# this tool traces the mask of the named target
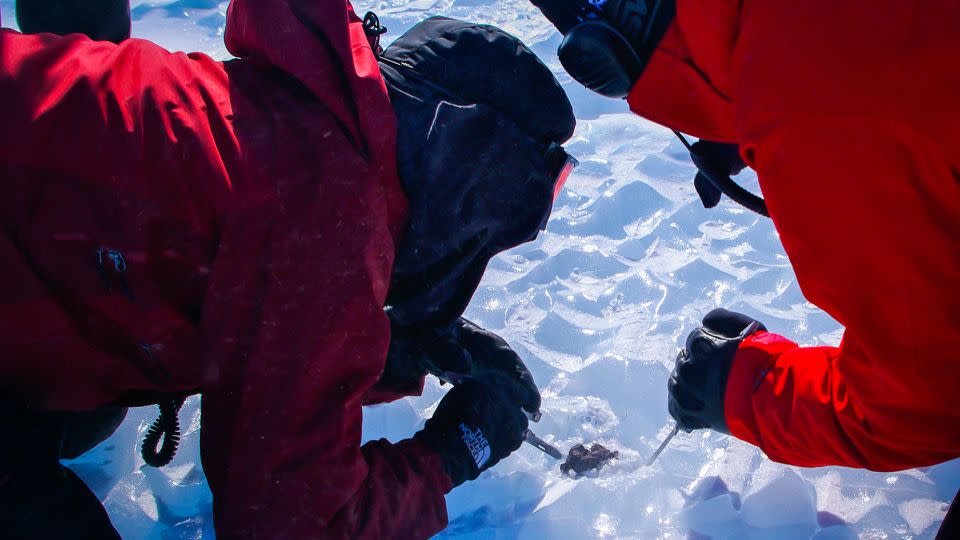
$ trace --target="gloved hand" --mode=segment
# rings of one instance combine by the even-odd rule
[[[675,16],[675,0],[607,0],[603,2],[592,2],[585,0],[531,0],[565,37],[558,50],[559,59],[567,72],[576,80],[591,90],[608,97],[622,98],[627,96],[646,65]]]
[[[521,396],[512,391],[517,387],[497,380],[507,377],[502,374],[492,374],[486,384],[475,380],[468,380],[450,390],[441,401],[432,417],[414,437],[441,456],[444,467],[455,487],[466,481],[475,479],[483,471],[491,467],[520,447],[524,440],[529,421],[518,403]]]
[[[694,182],[696,190],[705,208],[713,208],[719,203],[721,196],[721,190],[706,176],[725,177],[737,175],[747,166],[740,156],[738,145],[701,140],[692,145],[690,153],[692,160],[698,169]]]
[[[448,329],[417,329],[394,326],[384,377],[403,378],[399,375],[403,373],[418,377],[425,373],[430,373],[445,381],[460,384],[468,380],[477,380],[485,384],[491,377],[506,376],[498,381],[512,386],[522,408],[536,418],[541,402],[539,391],[530,372],[519,357],[502,338],[460,317]]]
[[[737,349],[744,338],[756,332],[767,330],[761,323],[745,315],[719,308],[711,311],[703,318],[702,326],[688,335],[685,348],[681,350],[668,383],[668,410],[681,428],[687,431],[704,428],[710,428],[720,432],[729,434],[724,414],[724,401],[726,385]]]
[[[461,317],[454,323],[447,341],[446,350],[451,351],[456,347],[467,354],[437,354],[437,348],[428,357],[429,365],[448,374],[465,374],[468,378],[487,383],[491,377],[497,378],[499,384],[508,384],[513,386],[512,392],[518,397],[521,407],[533,416],[537,416],[541,403],[541,396],[530,371],[509,344],[495,333],[488,331]]]

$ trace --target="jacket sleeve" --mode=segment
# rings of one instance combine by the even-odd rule
[[[345,0],[234,0],[228,14],[226,44],[245,63],[279,70],[298,81],[323,108],[317,117],[282,120],[308,122],[319,136],[309,141],[284,141],[268,156],[256,156],[283,164],[304,163],[271,176],[264,206],[239,209],[227,219],[205,304],[204,320],[217,376],[203,394],[202,461],[213,495],[217,537],[261,539],[352,538],[427,538],[446,526],[445,493],[452,488],[439,456],[413,440],[361,444],[362,401],[383,370],[390,338],[390,324],[383,310],[395,248],[399,186],[394,159],[394,116],[361,23]]]
[[[960,456],[960,363],[956,358],[960,340],[960,234],[960,180],[938,144],[902,125],[883,121],[829,116],[794,122],[744,148],[744,158],[757,169],[770,212],[806,297],[846,327],[840,347],[800,347],[775,334],[761,333],[745,340],[738,351],[727,387],[724,412],[733,435],[758,446],[773,460],[803,466],[838,465],[888,471],[933,464]]]
[[[452,488],[439,456],[411,439],[394,444],[379,440],[360,447],[363,397],[380,375],[389,341],[389,324],[382,308],[392,249],[383,214],[357,211],[375,200],[372,188],[356,171],[360,163],[349,162],[324,172],[322,196],[311,199],[304,193],[292,192],[282,211],[263,225],[245,218],[222,239],[217,267],[218,281],[208,293],[205,317],[217,379],[203,392],[201,448],[204,468],[213,494],[217,534],[226,538],[426,538],[446,526],[445,493]]]

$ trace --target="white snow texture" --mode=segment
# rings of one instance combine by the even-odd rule
[[[621,454],[598,474],[576,480],[560,475],[558,462],[527,445],[489,471],[447,495],[450,525],[436,538],[519,539],[655,538],[722,539],[932,539],[960,482],[960,461],[895,473],[878,473],[835,467],[804,469],[775,464],[749,444],[707,431],[679,435],[651,468],[643,464],[672,426],[666,410],[666,381],[680,343],[706,312],[719,305],[757,317],[771,329],[805,345],[838,344],[843,329],[803,297],[772,223],[725,200],[714,210],[703,210],[692,187],[693,167],[685,150],[669,131],[629,114],[624,102],[592,96],[561,71],[555,52],[561,37],[526,0],[356,0],[357,12],[376,11],[389,31],[385,44],[426,16],[441,15],[495,24],[523,39],[554,70],[574,103],[579,128],[566,148],[582,162],[556,202],[548,228],[537,240],[493,259],[466,315],[477,323],[500,334],[521,354],[543,391],[543,419],[530,427],[565,453],[576,442],[599,442]],[[182,410],[183,442],[172,464],[160,470],[143,465],[138,445],[157,408],[134,409],[114,436],[70,465],[103,501],[117,530],[127,539],[213,539],[211,497],[198,459],[199,400],[193,397]],[[152,40],[172,50],[199,51],[226,59],[222,38],[227,3],[214,0],[133,0],[134,36]],[[420,429],[445,390],[429,379],[423,396],[365,410],[363,436],[398,441]],[[6,26],[13,26],[13,0],[0,0]],[[747,187],[757,191],[756,179],[748,176]]]

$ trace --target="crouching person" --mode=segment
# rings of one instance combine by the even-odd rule
[[[491,256],[536,236],[547,220],[554,193],[573,163],[560,146],[573,131],[572,108],[552,75],[522,43],[495,28],[437,18],[421,23],[381,53],[375,17],[361,21],[344,0],[233,1],[227,13],[226,43],[236,59],[219,63],[201,54],[170,53],[144,40],[110,42],[0,30],[0,175],[5,193],[0,211],[6,233],[0,242],[6,284],[0,287],[0,340],[9,359],[0,364],[0,394],[11,410],[72,412],[146,404],[195,393],[202,394],[201,456],[213,496],[216,532],[220,538],[414,538],[432,536],[446,525],[444,493],[479,474],[519,447],[540,398],[529,372],[504,341],[460,318]],[[419,434],[394,444],[382,440],[360,445],[362,405],[417,393],[427,372],[455,383]],[[101,507],[76,477],[70,477],[78,497],[58,502],[78,527],[96,537],[116,537]],[[24,523],[3,507],[6,537],[60,538],[47,519]],[[1,463],[0,492],[11,497],[13,473],[30,463],[25,452],[8,452]]]

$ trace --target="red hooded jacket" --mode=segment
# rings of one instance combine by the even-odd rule
[[[707,139],[739,143],[743,159],[757,171],[770,213],[805,295],[846,327],[840,347],[802,347],[771,333],[758,334],[741,344],[724,397],[726,418],[733,435],[759,446],[773,460],[804,466],[841,465],[888,471],[932,464],[960,456],[960,214],[960,31],[960,4],[953,2],[734,0],[677,0],[677,17],[628,99],[633,111],[656,122]]]
[[[218,538],[368,538],[427,537],[446,525],[444,493],[451,488],[438,456],[413,441],[361,443],[361,403],[384,369],[390,326],[383,312],[395,247],[407,215],[395,165],[395,117],[361,23],[345,0],[234,0],[227,15],[226,45],[238,59],[220,63],[200,54],[171,53],[147,41],[131,39],[118,46],[78,36],[26,35],[0,29],[0,178],[3,182],[0,305],[0,394],[46,410],[87,410],[111,403],[141,403],[172,392],[203,392],[201,456],[213,495]]]

